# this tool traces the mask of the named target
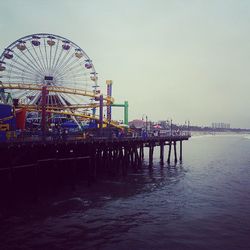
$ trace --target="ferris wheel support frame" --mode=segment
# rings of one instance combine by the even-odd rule
[[[101,127],[99,127],[102,131],[103,125],[103,95],[100,95],[99,102],[100,103],[99,108],[99,126]]]
[[[41,124],[42,132],[45,133],[46,129],[47,122],[47,118],[46,107],[47,99],[49,92],[46,85],[45,84],[42,88],[42,95],[41,93],[42,99],[42,111]]]
[[[112,111],[111,106],[112,102],[111,104],[110,100],[112,97],[112,84],[113,84],[112,80],[106,80],[107,90],[107,96],[109,100],[107,102],[107,120],[110,122],[112,118]]]

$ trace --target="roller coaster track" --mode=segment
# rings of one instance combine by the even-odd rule
[[[51,113],[58,114],[74,116],[76,117],[90,119],[99,121],[99,117],[88,114],[76,113],[68,111],[62,111],[60,110],[70,109],[74,109],[99,107],[99,104],[88,104],[84,105],[80,104],[79,105],[65,106],[59,107],[51,106],[47,106],[47,113]],[[101,94],[94,94],[93,92],[79,89],[68,88],[64,87],[59,87],[48,85],[47,86],[47,90],[50,92],[64,93],[83,96],[86,96],[99,99],[100,95]],[[9,83],[2,83],[0,80],[0,89],[12,89],[33,90],[42,91],[43,84],[31,84]],[[41,112],[42,110],[41,108],[33,105],[28,105],[20,104],[19,107],[23,107],[27,109],[29,111],[37,112]],[[110,121],[110,122],[106,119],[102,120],[105,124],[109,124],[114,127],[115,127],[120,129],[125,128],[119,124],[115,121]],[[103,104],[105,106],[109,104],[113,104],[114,100],[112,97],[104,97],[103,99],[107,102]]]
[[[98,116],[94,116],[89,114],[75,113],[64,111],[47,110],[47,113],[59,114],[64,115],[68,115],[77,117],[82,118],[90,119],[99,121],[99,117]],[[124,127],[119,124],[115,121],[111,121],[110,124],[109,122],[107,119],[103,119],[103,121],[105,124],[109,124],[114,127],[118,128],[119,129],[123,129]],[[40,108],[36,109],[28,108],[27,110],[32,112],[42,112],[42,109]]]
[[[76,89],[65,87],[59,87],[55,86],[47,85],[47,90],[50,92],[63,93],[76,95],[92,97],[93,98],[97,98],[97,100],[100,96],[100,94],[94,94],[93,92],[80,89]],[[31,84],[11,83],[6,83],[0,82],[0,89],[16,89],[29,90],[33,90],[42,91],[42,87],[45,85],[39,84]],[[113,103],[114,101],[115,100],[111,97],[104,97],[103,99],[109,102]]]
[[[66,106],[60,106],[46,105],[46,109],[49,110],[70,110],[81,109],[85,109],[96,108],[100,106],[99,103],[94,103],[92,104],[77,104]],[[18,108],[37,109],[37,105],[18,104]],[[103,106],[107,106],[109,104],[105,103],[104,102]]]

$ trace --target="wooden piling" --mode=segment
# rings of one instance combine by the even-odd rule
[[[182,161],[182,140],[180,140],[180,156],[179,159],[181,163]]]
[[[139,164],[142,165],[143,159],[143,144],[139,145]]]
[[[137,147],[135,144],[134,148],[135,162],[134,164],[135,166],[136,169],[139,165],[139,156]]]
[[[171,154],[172,141],[169,141],[169,147],[168,156],[167,163],[170,164]]]
[[[151,166],[153,164],[153,160],[154,146],[155,145],[151,144],[149,146],[149,165]]]
[[[140,157],[142,161],[144,158],[144,147],[142,143],[140,146]]]
[[[175,164],[177,161],[177,156],[176,145],[176,141],[174,141],[174,158]]]
[[[160,164],[163,165],[164,161],[164,142],[160,144]]]

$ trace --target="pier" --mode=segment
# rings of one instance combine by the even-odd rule
[[[16,191],[33,192],[35,196],[44,189],[50,188],[65,184],[73,186],[79,181],[86,181],[88,186],[103,176],[126,176],[129,168],[135,170],[139,168],[143,165],[144,160],[144,150],[148,147],[148,165],[152,167],[153,163],[154,151],[155,147],[160,147],[160,164],[164,165],[164,157],[167,157],[167,164],[180,162],[182,161],[183,150],[182,143],[189,139],[190,135],[180,135],[161,137],[160,136],[143,138],[141,137],[134,138],[130,137],[118,138],[92,138],[81,140],[68,140],[53,142],[55,141],[36,141],[32,142],[28,141],[3,143],[0,144],[0,155],[1,159],[0,176],[1,196],[8,196],[9,192],[14,193]],[[177,151],[177,144],[179,144],[178,148],[179,154]]]

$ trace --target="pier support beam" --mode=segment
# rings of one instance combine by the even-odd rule
[[[170,163],[171,153],[172,141],[169,141],[169,146],[168,157],[167,161],[169,165]]]
[[[161,143],[160,146],[160,164],[163,165],[164,161],[164,143]]]
[[[136,169],[140,164],[140,158],[138,153],[137,144],[134,148],[135,158],[135,163]]]
[[[149,146],[149,165],[151,166],[153,163],[153,158],[154,146],[155,145],[151,144]]]
[[[181,163],[182,161],[182,140],[180,140],[180,156],[179,159]]]
[[[176,164],[177,162],[177,156],[176,145],[176,141],[174,141],[174,160]]]
[[[140,156],[141,162],[143,160],[144,156],[144,149],[143,145],[144,144],[140,145]]]
[[[144,155],[144,148],[142,143],[139,147],[139,163],[141,166],[143,161]]]

